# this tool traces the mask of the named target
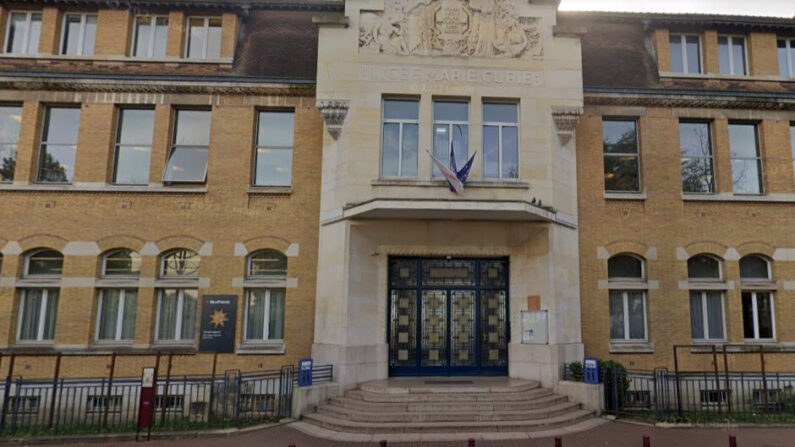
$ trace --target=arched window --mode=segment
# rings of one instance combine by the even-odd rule
[[[712,256],[706,255],[698,255],[691,257],[688,261],[688,276],[690,279],[705,280],[718,280],[722,278],[720,261]]]
[[[200,259],[199,255],[195,252],[191,250],[182,248],[178,248],[167,252],[161,257],[161,268],[160,273],[161,277],[197,277],[199,272]]]
[[[284,277],[287,273],[287,257],[282,253],[275,250],[267,249],[256,252],[249,256],[247,272],[247,277],[251,278],[264,277]]]
[[[102,262],[102,276],[138,276],[140,272],[141,259],[139,254],[134,251],[127,249],[118,249],[107,252],[103,257]]]
[[[30,253],[25,259],[24,276],[61,276],[63,269],[63,256],[59,251],[48,249],[42,249]]]
[[[771,273],[770,264],[768,260],[758,255],[750,255],[743,257],[740,261],[740,275],[741,279],[760,280],[770,280],[772,276]]]
[[[643,260],[635,256],[626,254],[622,254],[611,257],[608,261],[608,279],[631,279],[640,280],[645,277],[643,262]]]

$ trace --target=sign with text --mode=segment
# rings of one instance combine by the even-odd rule
[[[204,352],[233,353],[235,341],[237,295],[203,295],[202,304],[200,330],[199,351]]]
[[[155,386],[156,382],[156,369],[153,367],[145,367],[142,372],[142,376],[141,381],[138,420],[136,430],[136,442],[141,429],[147,429],[147,440],[150,436],[154,418],[156,390]]]

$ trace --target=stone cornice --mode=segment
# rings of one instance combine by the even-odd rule
[[[720,108],[766,110],[795,110],[795,93],[738,92],[728,91],[690,91],[655,89],[626,89],[592,88],[585,87],[584,92],[584,101],[586,105],[654,106],[663,107]]]
[[[197,10],[195,9],[232,11],[245,15],[249,10],[258,9],[302,10],[323,11],[342,11],[344,7],[343,0],[17,0],[16,3],[46,5],[82,5],[103,8],[120,9],[160,8],[186,10]]]

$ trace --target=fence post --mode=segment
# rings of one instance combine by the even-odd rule
[[[55,400],[57,389],[58,382],[60,371],[60,367],[62,355],[59,351],[56,357],[56,360],[54,376],[52,387],[52,391],[51,402],[48,421],[48,427],[51,428],[53,427],[54,416],[55,412]]]
[[[722,403],[721,405],[722,400],[720,383],[719,376],[717,361],[717,352],[716,347],[713,343],[712,347],[713,363],[714,369],[715,383],[718,396],[718,413],[722,413]],[[726,394],[727,398],[729,397],[728,389]]]
[[[768,413],[768,391],[766,381],[766,375],[764,355],[764,346],[760,344],[759,348],[761,368],[762,380],[763,395],[764,403],[764,411],[767,416]]]
[[[643,447],[650,447],[650,437],[647,435],[643,435]]]
[[[170,378],[172,367],[173,352],[169,352],[167,364],[167,373],[163,396],[161,396],[161,426],[165,424],[166,417],[167,403],[169,392]]]
[[[674,345],[673,348],[674,359],[675,377],[676,393],[677,407],[677,413],[680,419],[682,418],[681,390],[680,382],[679,377],[679,372],[677,352],[677,345]]]
[[[560,436],[554,438],[555,447],[562,447],[562,440]]]
[[[730,393],[731,387],[727,355],[727,345],[723,344],[722,348],[724,361],[725,386],[727,393],[728,414],[732,414],[732,402]]]
[[[241,397],[242,377],[241,373],[238,369],[236,376],[236,381],[235,412],[235,422],[236,426],[240,427],[240,409]],[[252,400],[252,406],[254,403]]]
[[[729,435],[729,447],[737,447],[737,443],[736,436],[734,435]]]
[[[14,367],[16,354],[12,353],[10,360],[8,373],[6,378],[2,411],[0,415],[0,429],[4,429],[7,413],[7,409],[9,398]]]
[[[108,389],[106,395],[106,404],[104,409],[103,422],[103,427],[107,427],[108,416],[111,399],[111,395],[113,383],[115,369],[116,357],[115,351],[111,356],[111,361],[109,374],[108,385]]]
[[[475,447],[476,443],[475,439],[471,438],[469,438],[468,441],[468,447]]]

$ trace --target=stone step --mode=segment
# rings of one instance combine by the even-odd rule
[[[397,403],[413,402],[414,403],[424,402],[447,403],[486,402],[524,401],[546,396],[551,394],[551,390],[539,387],[531,388],[531,389],[509,393],[495,393],[481,392],[473,393],[469,392],[463,393],[456,392],[444,393],[429,393],[425,394],[415,393],[408,393],[404,394],[396,393],[385,393],[365,391],[361,389],[346,391],[345,396],[353,399],[357,399],[370,402]]]
[[[540,419],[529,420],[461,422],[462,421],[434,422],[365,422],[342,419],[327,414],[315,413],[307,414],[303,417],[306,421],[331,430],[354,433],[444,433],[477,432],[529,432],[549,429],[573,424],[593,416],[592,412],[585,410],[574,410],[552,417]]]
[[[519,392],[528,391],[540,387],[540,382],[533,380],[526,380],[510,379],[490,382],[486,380],[475,383],[465,380],[457,381],[453,379],[441,380],[430,379],[421,384],[412,382],[401,383],[393,381],[373,381],[360,384],[359,390],[376,394],[423,394],[489,394],[508,393],[513,394]]]
[[[462,402],[373,402],[345,396],[330,398],[328,404],[360,411],[377,412],[438,412],[457,411],[462,409]],[[467,402],[465,409],[473,411],[497,411],[530,410],[568,401],[565,396],[555,395],[549,389],[544,389],[545,393],[541,394],[531,399],[516,401]]]
[[[465,406],[461,406],[455,411],[425,411],[381,412],[362,411],[333,405],[324,405],[317,408],[318,413],[341,419],[364,422],[401,422],[405,423],[422,422],[456,422],[460,423],[532,420],[551,418],[573,411],[579,410],[579,403],[563,402],[530,410],[490,411],[477,411]]]

